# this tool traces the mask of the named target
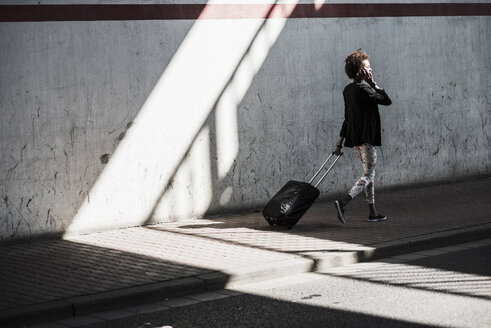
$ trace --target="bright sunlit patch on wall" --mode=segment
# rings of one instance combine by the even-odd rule
[[[326,2],[326,0],[314,0],[314,5],[316,10],[320,10]]]
[[[67,234],[95,231],[150,222],[154,216],[160,219],[191,216],[200,217],[206,212],[213,198],[213,176],[224,177],[229,171],[237,155],[239,144],[237,125],[237,107],[282,29],[286,20],[278,19],[197,20],[145,102],[134,122],[89,193],[67,230]],[[207,118],[216,109],[217,172],[212,175],[210,161],[210,132],[207,126]]]

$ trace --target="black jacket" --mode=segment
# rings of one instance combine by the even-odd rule
[[[363,83],[352,83],[346,86],[343,92],[345,107],[345,117],[340,134],[340,136],[345,138],[344,145],[348,147],[360,146],[366,143],[376,146],[381,146],[381,132],[380,117],[378,108],[378,104],[389,106],[392,102],[383,89],[374,89],[367,84]]]

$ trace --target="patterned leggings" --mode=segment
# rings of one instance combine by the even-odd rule
[[[356,183],[351,189],[348,194],[353,198],[356,197],[364,188],[366,195],[366,197],[368,204],[375,204],[374,183],[376,162],[377,156],[375,147],[369,144],[364,144],[361,146],[357,146],[353,147],[355,150],[362,164],[363,168],[363,175]]]

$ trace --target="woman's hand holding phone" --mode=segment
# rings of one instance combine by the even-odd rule
[[[376,87],[376,83],[373,78],[373,75],[371,69],[369,72],[367,69],[363,68],[361,72],[362,74],[363,79],[372,87],[374,88]]]

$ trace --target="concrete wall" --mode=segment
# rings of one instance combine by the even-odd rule
[[[451,17],[380,17],[358,18],[234,19],[41,22],[0,22],[0,155],[0,241],[15,240],[45,235],[77,234],[260,207],[289,179],[308,180],[336,142],[343,117],[342,89],[349,82],[344,72],[344,58],[359,47],[370,54],[376,81],[387,90],[393,101],[391,107],[381,107],[384,146],[380,149],[376,184],[387,187],[491,173],[490,73],[489,60],[491,21],[489,16]],[[320,187],[323,193],[338,193],[348,189],[360,174],[360,165],[352,150],[347,149],[335,172]]]

